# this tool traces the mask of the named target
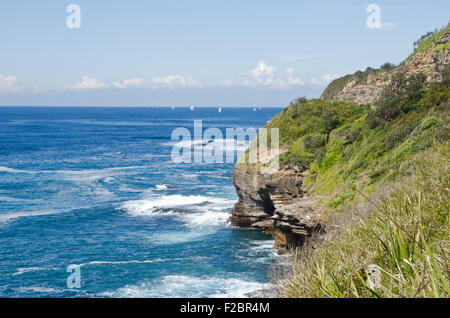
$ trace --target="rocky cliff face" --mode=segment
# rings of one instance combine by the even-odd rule
[[[303,188],[303,181],[307,172],[292,168],[284,168],[273,174],[263,174],[254,167],[243,165],[237,165],[232,176],[239,199],[232,210],[231,223],[236,226],[259,229],[272,235],[275,240],[275,248],[281,251],[300,245],[314,232],[320,230],[319,215],[313,205],[314,199],[305,197],[305,192]]]
[[[450,40],[450,32],[446,32],[441,36],[434,40],[434,47],[426,51],[418,52],[408,58],[404,63],[392,70],[383,71],[383,70],[367,74],[360,71],[350,76],[346,76],[336,80],[325,90],[321,97],[322,99],[345,100],[353,101],[359,104],[367,104],[375,102],[380,96],[383,89],[390,84],[391,77],[397,72],[404,72],[407,77],[413,76],[422,73],[426,75],[426,80],[428,83],[441,81],[442,77],[440,73],[450,61],[450,56],[448,47],[441,50],[436,50],[435,46],[440,45],[446,45]]]

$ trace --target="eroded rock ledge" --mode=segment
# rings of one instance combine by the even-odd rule
[[[231,222],[234,226],[259,229],[272,235],[275,240],[275,248],[282,251],[302,245],[312,233],[321,229],[318,212],[314,205],[315,198],[308,198],[303,188],[303,182],[307,172],[298,170],[294,168],[284,168],[273,174],[263,174],[254,167],[243,165],[237,165],[232,175],[232,180],[236,188],[239,200],[232,209]]]

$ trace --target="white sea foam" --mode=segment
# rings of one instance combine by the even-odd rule
[[[146,168],[147,167],[139,166],[117,167],[98,169],[74,170],[24,170],[18,169],[2,166],[0,166],[0,172],[16,173],[37,174],[56,174],[69,175],[90,176],[98,174],[97,178],[108,177],[104,172],[117,172],[130,170]]]
[[[0,196],[0,201],[9,202],[22,202],[29,201],[29,200],[17,198],[5,196]]]
[[[192,227],[212,226],[217,225],[226,224],[230,214],[226,212],[219,212],[205,211],[207,212],[200,213],[184,214],[180,217],[185,221],[187,226]]]
[[[157,215],[165,215],[169,214],[187,227],[185,231],[169,232],[160,232],[152,234],[148,239],[155,244],[176,244],[201,240],[206,236],[216,233],[222,227],[228,225],[229,215],[228,211],[235,201],[219,198],[199,196],[168,195],[170,196],[152,197],[141,200],[131,201],[125,202],[120,208],[132,216],[139,217],[149,217]]]
[[[167,211],[168,210],[184,209],[196,212],[206,212],[208,204],[225,209],[232,206],[233,201],[219,198],[207,197],[199,195],[192,195],[188,196],[180,195],[167,195],[169,196],[151,197],[139,200],[127,201],[121,205],[120,209],[124,210],[131,215],[136,216],[149,216],[163,210]]]
[[[251,249],[254,251],[276,251],[273,249],[274,241],[272,240],[254,240],[250,242]]]
[[[181,231],[159,232],[152,235],[148,238],[149,242],[153,245],[172,245],[184,243],[188,242],[192,242],[204,240],[206,235],[214,234],[217,230],[211,227],[207,228],[203,227],[194,231]]]
[[[87,263],[75,264],[80,267],[91,265],[108,265],[133,264],[138,264],[157,263],[171,261],[179,261],[188,259],[186,258],[171,258],[167,259],[155,258],[157,259],[139,260],[135,260],[113,261],[95,261],[85,262]],[[193,258],[188,258],[191,259],[198,259],[202,257],[191,257]]]
[[[277,251],[274,248],[274,240],[256,240],[251,242],[245,256],[244,254],[242,258],[246,261],[256,263],[262,263],[266,264],[269,260],[278,260],[279,259]]]
[[[266,284],[252,281],[247,281],[237,278],[207,277],[197,277],[182,275],[168,275],[154,281],[149,282],[145,281],[135,285],[127,285],[114,291],[101,293],[101,296],[114,297],[134,297],[138,298],[151,297],[185,297],[189,298],[196,297],[208,297],[213,298],[217,297],[230,298],[238,298],[247,297],[247,294],[270,287],[270,284]]]
[[[35,293],[41,293],[50,294],[62,292],[65,290],[52,288],[51,287],[41,286],[25,286],[27,287],[22,287],[18,288],[18,292],[19,291],[22,293],[30,292]]]
[[[169,146],[173,147],[176,146],[179,148],[183,148],[202,147],[205,151],[209,149],[214,149],[224,151],[233,151],[242,152],[246,150],[250,145],[250,141],[247,140],[243,141],[239,141],[235,139],[231,138],[224,139],[218,138],[211,142],[208,140],[197,139],[193,140],[174,141],[168,142],[163,143],[164,146]]]
[[[51,211],[39,211],[35,212],[22,212],[12,213],[0,214],[0,223],[11,221],[11,220],[23,217],[40,216],[44,215],[48,215],[57,213],[59,212]]]
[[[17,275],[21,275],[25,273],[37,271],[57,270],[60,270],[57,268],[39,267],[20,267],[22,268],[17,268],[17,271],[11,275],[13,275],[13,276]]]
[[[27,170],[23,170],[17,169],[1,166],[0,167],[0,172],[16,173],[33,174],[38,172]]]
[[[106,177],[101,180],[100,181],[104,183],[112,183],[116,180],[112,177]]]
[[[127,174],[129,174],[131,170],[141,169],[146,167],[138,166],[130,166],[128,167],[117,167],[101,169],[74,170],[72,170],[39,171],[39,173],[50,173],[59,174],[63,176],[67,180],[77,182],[90,182],[99,181],[105,183],[109,183],[114,182],[113,176]]]

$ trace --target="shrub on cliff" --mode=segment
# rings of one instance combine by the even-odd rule
[[[381,71],[382,70],[389,70],[395,68],[396,66],[395,64],[388,62],[385,63],[380,66]]]
[[[373,128],[379,125],[383,121],[391,121],[396,118],[401,114],[414,110],[417,106],[416,104],[423,96],[425,88],[425,82],[426,76],[422,73],[417,74],[407,77],[403,71],[398,71],[391,76],[390,85],[383,90],[380,98],[376,103],[376,111],[367,116],[368,124]],[[380,120],[375,119],[377,116]]]
[[[283,147],[293,145],[295,142],[311,133],[327,135],[338,126],[352,121],[361,116],[364,112],[364,107],[358,105],[352,102],[342,101],[327,101],[316,99],[307,101],[301,100],[294,103],[273,118],[268,126],[270,128],[279,128],[280,132],[280,143]],[[323,146],[323,144],[318,142],[317,147]]]
[[[401,107],[402,97],[394,92],[390,90],[383,93],[383,95],[377,103],[376,115],[379,118],[386,121],[391,121],[397,117],[402,113]]]

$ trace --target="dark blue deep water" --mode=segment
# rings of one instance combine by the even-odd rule
[[[176,164],[170,159],[174,142],[170,139],[173,128],[184,127],[193,130],[194,119],[202,119],[204,128],[216,127],[224,131],[227,127],[260,128],[281,109],[269,108],[255,111],[251,108],[224,108],[221,114],[215,108],[196,108],[194,112],[186,108],[110,108],[0,107],[0,297],[239,297],[268,286],[267,274],[271,263],[276,261],[276,254],[271,248],[273,243],[270,237],[255,231],[232,229],[228,223],[231,207],[237,199],[230,177],[234,164]],[[68,266],[75,264],[80,270],[80,288],[68,288],[66,281],[70,273],[66,272]]]

